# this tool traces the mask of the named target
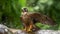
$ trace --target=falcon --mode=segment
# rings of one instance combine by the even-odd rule
[[[37,26],[36,28],[35,23],[37,23],[38,22],[42,24],[53,25],[51,26],[55,25],[55,22],[49,17],[40,13],[34,12],[35,13],[29,12],[27,8],[23,8],[22,11],[21,18],[20,18],[24,26],[24,30],[28,32],[33,30],[34,27],[36,31]]]

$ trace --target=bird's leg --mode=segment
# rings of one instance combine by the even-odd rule
[[[29,32],[29,30],[30,32],[29,25],[25,25],[24,31]]]
[[[31,29],[33,28],[33,24],[32,21],[29,25],[29,27],[28,31],[33,31]]]
[[[27,26],[25,24],[24,31],[27,31]]]
[[[33,27],[33,25],[30,25],[30,29],[34,28]]]
[[[28,32],[31,31],[32,27],[32,25],[30,25],[28,31]]]
[[[25,25],[24,31],[29,32],[31,31],[30,26],[28,24],[26,27]]]

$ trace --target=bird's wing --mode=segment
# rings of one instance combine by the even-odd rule
[[[44,22],[42,23],[50,25],[55,25],[54,19],[53,21],[50,17],[49,17],[45,15],[43,15],[41,19],[42,21],[40,22]]]
[[[43,24],[54,25],[55,25],[55,22],[49,17],[45,15],[37,13],[33,13],[33,14],[28,15],[34,19],[34,20],[38,22],[38,21]]]

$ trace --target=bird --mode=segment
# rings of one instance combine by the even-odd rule
[[[24,28],[25,31],[29,32],[33,30],[35,27],[35,31],[37,28],[35,24],[36,23],[38,22],[42,24],[46,24],[49,25],[54,26],[55,24],[54,20],[47,16],[43,14],[35,12],[34,13],[30,12],[29,14],[28,7],[27,9],[26,7],[22,9],[22,12],[20,18],[23,24]]]

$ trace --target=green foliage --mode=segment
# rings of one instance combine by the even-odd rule
[[[0,0],[0,10],[1,8],[0,13],[0,23],[4,23],[2,21],[2,16],[5,15],[6,15],[7,19],[6,19],[4,24],[8,26],[8,27],[15,28],[23,28],[18,26],[21,26],[20,17],[21,11],[20,10],[21,8],[19,2],[18,4],[19,0],[15,1],[17,0]]]
[[[19,0],[18,2],[21,6],[22,7],[26,7],[27,3],[26,4],[26,0]]]
[[[49,29],[51,27],[48,25],[43,24],[39,23],[36,23],[35,25],[40,28],[43,29]],[[37,24],[38,24],[38,25],[37,26]]]

